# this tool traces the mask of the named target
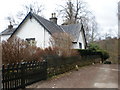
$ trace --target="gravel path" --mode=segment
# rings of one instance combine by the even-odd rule
[[[46,80],[47,81],[41,81],[31,85],[25,88],[118,88],[118,66],[114,64],[109,65],[107,64],[96,64],[98,65],[93,65],[80,68],[79,71],[75,71],[75,70],[58,76],[54,78]]]

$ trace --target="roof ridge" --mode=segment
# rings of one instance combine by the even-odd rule
[[[38,15],[34,13],[29,12],[19,25],[15,28],[14,27],[11,31],[6,29],[0,33],[3,34],[7,34],[12,35],[9,37],[12,37],[14,33],[18,30],[28,17],[34,16],[33,17],[35,20],[36,18],[36,21],[44,27],[48,32],[48,33],[52,34],[58,32],[65,32],[63,28],[59,25],[55,24],[52,22],[46,19],[45,18]],[[13,29],[14,29],[14,30],[13,31]]]
[[[51,29],[54,29],[54,30],[56,29],[56,31],[61,31],[61,32],[64,32],[63,28],[62,28],[58,25],[44,18],[44,17],[42,17],[34,13],[31,13],[41,24],[44,25],[45,28],[50,32],[50,29],[48,28],[49,26],[46,26],[44,22],[46,22],[47,24],[52,24],[54,26]],[[43,22],[40,19],[45,20]],[[57,27],[58,29],[56,29]],[[39,18],[41,18],[39,19]]]
[[[1,32],[0,35],[9,35],[13,33],[13,31],[17,28],[13,28],[11,29],[7,28]]]
[[[46,19],[45,18],[38,15],[34,13],[31,14],[35,15],[34,14],[43,19],[47,21],[48,22],[52,23],[53,24],[64,31],[65,32],[63,28],[61,26],[54,23]],[[41,21],[41,23],[42,23],[42,22]]]
[[[38,18],[39,17],[43,19],[46,20],[46,19],[34,13],[30,13],[43,25],[49,32],[50,32],[48,28],[47,28],[45,24],[44,26],[44,22],[43,24]],[[34,16],[37,15],[38,17]]]
[[[81,25],[81,23],[78,23],[74,24],[62,25],[60,26],[66,26],[77,25]]]

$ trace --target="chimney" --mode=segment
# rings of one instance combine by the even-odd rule
[[[57,24],[57,22],[56,13],[52,13],[52,18],[51,16],[50,21],[56,24]]]
[[[8,24],[8,29],[12,29],[13,28],[13,24],[12,26],[11,21],[9,26]]]

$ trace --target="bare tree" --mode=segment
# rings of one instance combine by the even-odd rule
[[[118,42],[119,43],[118,39],[119,41],[120,39],[114,38],[109,37],[109,34],[106,34],[106,37],[108,37],[103,40],[101,40],[97,42],[94,42],[100,46],[100,48],[106,50],[109,54],[110,56],[109,61],[110,59],[113,63],[117,63],[119,60],[118,61],[118,56],[119,52],[118,54],[119,48],[118,44],[119,46]]]
[[[14,19],[16,18],[12,15],[9,16],[8,15],[5,19],[9,21],[9,23],[13,25],[17,25],[18,23],[18,21]]]
[[[55,33],[51,36],[53,37],[49,40],[51,41],[50,44],[54,47],[67,48],[68,49],[69,48],[70,49],[72,45],[72,38],[69,34],[65,33]]]
[[[88,18],[87,19],[88,14],[92,13],[91,12],[87,10],[87,7],[86,2],[84,2],[80,0],[76,0],[75,2],[72,0],[68,0],[64,6],[63,5],[59,5],[63,8],[60,10],[59,9],[60,15],[63,15],[61,16],[65,19],[64,20],[63,24],[72,24],[87,20]]]
[[[41,5],[37,2],[34,2],[29,4],[23,5],[23,10],[19,11],[17,14],[18,19],[23,19],[23,17],[25,17],[30,11],[38,15],[42,15],[42,12],[44,8],[43,9],[43,5]]]
[[[65,5],[61,5],[62,9],[60,10],[59,11],[62,16],[64,20],[63,25],[72,24],[80,23],[83,24],[85,31],[88,42],[94,41],[96,37],[97,33],[96,34],[97,30],[97,24],[95,20],[95,16],[90,12],[92,11],[89,11],[87,7],[87,3],[81,0],[68,0]]]
[[[35,46],[31,46],[25,41],[21,39],[16,37],[14,37],[10,38],[10,39],[6,41],[2,41],[2,60],[3,64],[12,63],[20,62],[25,61],[39,60],[40,56],[41,55],[36,55],[37,53],[35,52],[38,52],[42,49],[37,50],[39,49]]]
[[[21,19],[22,21],[24,17],[25,19],[25,17],[30,11],[36,14],[43,16],[42,13],[43,9],[44,11],[43,5],[41,5],[37,2],[33,2],[33,3],[23,5],[23,9],[22,10],[17,12],[17,15],[13,16],[14,15],[8,16],[6,18],[7,20],[13,24],[11,25],[18,25],[21,21]]]
[[[71,49],[73,44],[72,43],[73,39],[72,36],[68,35],[70,34],[64,33],[55,33],[55,35],[54,33],[50,39],[50,45],[51,45],[53,49],[57,48],[56,53],[60,56],[71,56],[72,54],[76,54],[72,52],[74,51]]]
[[[62,12],[64,19],[65,17],[65,22],[62,24],[68,24],[75,23],[74,12],[74,7],[72,2],[70,1],[66,2],[66,5],[64,6],[61,5],[61,6],[63,9],[59,11]]]
[[[92,17],[91,22],[90,21],[91,25],[89,27],[90,30],[87,31],[89,35],[87,39],[89,43],[91,43],[95,41],[99,35],[98,30],[98,26],[96,20],[95,22],[95,17]]]

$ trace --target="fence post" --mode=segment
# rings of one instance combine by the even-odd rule
[[[2,67],[0,65],[0,90],[2,90]]]
[[[45,61],[45,80],[46,80],[48,75],[47,74],[47,61]]]
[[[47,61],[45,60],[43,60],[43,65],[42,65],[44,69],[44,80],[48,79],[47,78]]]
[[[25,63],[23,61],[21,64],[21,85],[22,87],[20,88],[24,89],[25,87],[25,76],[24,78],[25,72]]]
[[[2,70],[0,65],[0,90],[2,90]]]

